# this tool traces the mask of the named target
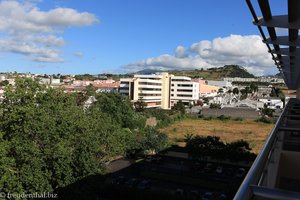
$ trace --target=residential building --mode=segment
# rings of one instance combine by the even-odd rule
[[[205,84],[201,84],[199,87],[199,95],[202,96],[206,97],[215,96],[217,95],[220,88],[220,87],[209,85]]]
[[[218,95],[218,92],[220,87],[219,87],[212,85],[208,85],[205,80],[201,80],[201,79],[199,80],[193,80],[193,82],[195,82],[199,83],[199,97],[213,97]]]
[[[199,98],[199,84],[191,81],[191,78],[187,77],[179,76],[178,77],[167,73],[160,73],[162,74],[142,75],[136,75],[132,78],[124,78],[120,80],[120,93],[128,95],[132,102],[136,102],[141,99],[145,102],[148,108],[155,107],[165,109],[170,109],[174,104],[180,100],[187,104],[192,103]]]
[[[266,77],[250,78],[246,78],[236,77],[230,78],[232,77],[226,77],[228,78],[223,78],[223,81],[236,82],[261,82],[278,83],[284,83],[284,80],[282,78],[270,77]]]
[[[4,87],[0,87],[0,102],[4,100]]]
[[[280,98],[276,97],[262,97],[258,98],[257,108],[264,108],[264,105],[266,105],[269,107],[267,108],[276,109],[282,109],[283,107],[283,103]]]
[[[120,82],[119,81],[115,82],[114,81],[112,82],[95,82],[95,80],[93,85],[96,89],[96,92],[111,92],[118,91],[120,84]],[[99,84],[94,84],[97,83]]]
[[[185,104],[192,104],[197,100],[199,99],[199,83],[193,82],[192,83],[191,78],[182,76],[174,76],[172,77],[171,78],[171,106],[172,106],[178,102],[180,100]]]
[[[53,76],[48,77],[50,78],[40,78],[39,80],[41,84],[50,85],[60,85],[61,83],[60,84],[60,79],[54,78],[53,77]]]
[[[165,109],[171,109],[170,100],[170,81],[171,83],[170,75],[167,73],[148,75],[135,75],[131,78],[120,79],[120,93],[128,95],[132,102],[136,102],[141,99],[146,103],[146,107],[149,108],[153,107],[157,107]]]
[[[210,85],[211,85],[223,88],[232,88],[232,82],[228,81],[221,81],[207,80],[207,84]]]

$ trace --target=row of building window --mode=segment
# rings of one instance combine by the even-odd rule
[[[193,85],[191,84],[178,84],[175,86],[180,87],[193,87]],[[174,84],[171,84],[171,86],[174,86]]]
[[[143,82],[139,82],[140,85],[148,85],[161,86],[161,83],[155,83]]]
[[[178,89],[175,91],[180,92],[192,92],[194,90],[184,89]],[[172,92],[174,92],[174,89],[171,89]]]
[[[145,88],[140,87],[137,89],[141,90],[148,91],[161,91],[161,88]]]
[[[144,94],[142,93],[138,95],[141,97],[150,96],[161,96],[161,94]]]
[[[192,95],[178,94],[177,93],[177,97],[192,97]]]

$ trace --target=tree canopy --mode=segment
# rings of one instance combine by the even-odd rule
[[[66,94],[63,90],[44,87],[37,82],[30,79],[16,79],[16,83],[15,88],[9,85],[6,89],[5,94],[6,97],[1,105],[0,120],[0,187],[2,192],[18,193],[25,192],[51,192],[58,188],[63,187],[89,175],[96,174],[104,172],[104,163],[117,155],[125,154],[129,149],[133,148],[133,143],[136,139],[138,130],[146,125],[144,118],[134,111],[128,100],[123,95],[114,93],[110,94],[100,94],[96,96],[97,101],[89,109],[84,109],[82,105],[77,102],[78,94]]]

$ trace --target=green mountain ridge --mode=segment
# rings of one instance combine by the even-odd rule
[[[254,78],[255,76],[247,71],[246,69],[241,66],[237,65],[225,65],[225,66],[217,68],[200,69],[190,70],[174,70],[166,71],[177,76],[187,76],[193,78],[201,78],[211,80],[219,80],[226,77],[235,77],[250,78]],[[133,74],[152,74],[158,72],[163,72],[159,70],[145,69],[146,70],[142,70],[135,73]]]

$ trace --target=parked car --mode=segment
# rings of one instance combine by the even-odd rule
[[[225,194],[221,193],[218,198],[218,200],[226,200],[227,198],[227,196]]]
[[[138,179],[134,178],[132,178],[126,182],[126,186],[130,187],[134,187],[138,185],[139,182]]]
[[[152,183],[148,180],[143,180],[138,184],[137,188],[142,190],[147,189],[149,189],[151,184]]]
[[[244,176],[246,172],[247,171],[243,168],[239,168],[236,173],[235,176],[240,178]]]
[[[177,188],[175,192],[175,195],[180,196],[184,196],[185,191],[183,189],[179,188]]]
[[[145,161],[148,162],[153,162],[154,161],[154,157],[148,156],[150,157],[146,157]]]
[[[218,166],[216,169],[216,173],[220,174],[223,173],[223,167],[222,166]]]
[[[204,166],[204,171],[205,173],[209,173],[213,171],[213,167],[212,163],[207,163],[205,167]]]
[[[191,191],[190,191],[189,195],[189,199],[194,200],[200,199],[199,198],[199,192],[197,190],[193,190]]]
[[[213,197],[213,193],[211,192],[205,192],[203,196],[202,195],[202,200],[211,200]]]
[[[112,180],[112,184],[120,185],[125,183],[126,179],[124,176],[120,176],[116,177],[116,178]]]
[[[227,176],[231,176],[235,173],[234,172],[233,168],[227,168],[225,171],[225,172]]]

